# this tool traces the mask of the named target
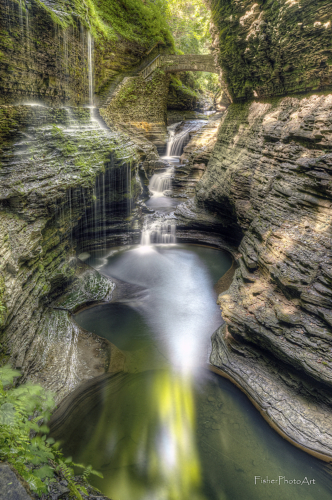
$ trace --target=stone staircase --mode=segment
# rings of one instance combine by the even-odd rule
[[[157,69],[161,67],[167,72],[196,71],[202,71],[218,73],[218,70],[216,66],[212,55],[168,55],[158,54],[156,57],[144,59],[140,65],[130,71],[115,75],[106,88],[102,91],[98,97],[98,108],[107,108],[111,101],[118,92],[127,77],[141,76],[146,79]]]

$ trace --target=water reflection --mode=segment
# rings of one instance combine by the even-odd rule
[[[164,246],[112,251],[111,255],[88,260],[104,273],[146,288],[148,292],[130,305],[133,312],[115,320],[97,308],[88,309],[75,317],[82,326],[95,323],[98,333],[118,344],[122,339],[128,350],[128,339],[139,337],[143,344],[134,345],[129,354],[126,373],[105,376],[76,391],[67,407],[60,408],[55,416],[52,427],[53,437],[64,440],[64,451],[77,461],[91,464],[103,473],[105,479],[93,478],[93,484],[114,500],[327,500],[331,498],[330,482],[324,475],[319,462],[292,446],[277,435],[266,423],[244,395],[229,382],[197,366],[206,360],[206,348],[211,334],[221,321],[212,286],[231,264],[230,256],[209,248],[182,246]],[[255,476],[316,479],[315,485],[309,486],[283,484],[270,486],[255,482]],[[143,350],[148,356],[136,362]]]
[[[213,284],[224,274],[231,264],[231,257],[227,252],[219,251],[214,249],[187,245],[175,246],[159,245],[146,247],[141,246],[127,250],[121,250],[105,259],[91,259],[87,262],[99,269],[102,273],[146,288],[149,292],[142,300],[130,305],[141,314],[149,328],[153,339],[158,342],[159,347],[172,365],[180,370],[188,370],[202,361],[207,362],[207,349],[210,342],[210,336],[222,322],[219,308],[216,303],[216,296],[213,290]],[[84,323],[80,322],[80,314],[75,318],[85,328]],[[204,254],[207,264],[201,259]],[[94,315],[92,308],[89,313]],[[96,321],[96,316],[91,321]]]

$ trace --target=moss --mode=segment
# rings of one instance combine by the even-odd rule
[[[4,147],[7,147],[15,141],[15,135],[21,122],[25,123],[24,122],[26,117],[28,113],[28,110],[21,106],[2,106],[0,109],[0,153]]]
[[[1,274],[0,276],[0,328],[3,326],[5,322],[7,309],[4,298],[5,292],[5,281],[3,276]]]
[[[163,3],[160,1],[145,0],[144,2],[140,0],[83,0],[71,0],[71,2],[58,2],[58,11],[54,10],[40,0],[36,0],[39,6],[48,12],[54,23],[64,28],[71,26],[76,26],[77,18],[92,34],[97,39],[102,40],[118,42],[120,36],[127,40],[142,44],[144,46],[148,47],[152,44],[160,41],[175,48],[173,38],[163,13]],[[59,12],[64,13],[59,15]]]

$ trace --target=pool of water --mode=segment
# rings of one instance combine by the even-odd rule
[[[320,462],[292,446],[272,430],[242,392],[228,381],[208,372],[204,367],[210,335],[222,323],[213,286],[232,264],[228,253],[210,248],[186,245],[153,246],[115,249],[98,258],[90,257],[89,262],[105,274],[143,287],[147,292],[131,302],[117,303],[90,308],[76,315],[75,320],[85,328],[107,338],[128,354],[127,373],[104,376],[76,393],[60,424],[53,426],[53,436],[63,441],[63,450],[78,462],[89,463],[104,474],[104,479],[92,477],[90,481],[113,500],[317,500],[332,499],[331,483]],[[144,362],[134,364],[142,352],[148,352]]]

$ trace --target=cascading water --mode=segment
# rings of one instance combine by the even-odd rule
[[[172,155],[172,146],[174,141],[175,133],[176,135],[176,130],[181,124],[181,122],[178,122],[168,127],[168,139],[166,147],[166,156],[169,157]]]
[[[93,106],[93,39],[89,31],[88,33],[88,68],[89,88],[89,104]]]
[[[166,147],[166,158],[177,157],[181,156],[183,149],[190,140],[190,134],[199,129],[205,122],[202,120],[194,120],[192,121],[188,121],[181,125],[181,122],[173,124],[168,127],[168,141]]]
[[[153,209],[158,213],[164,213],[168,214],[174,210],[178,204],[180,200],[175,197],[172,192],[172,179],[177,167],[179,164],[179,156],[183,153],[183,148],[189,140],[191,133],[198,130],[205,122],[202,120],[194,120],[192,121],[175,123],[168,127],[168,139],[166,151],[166,156],[162,158],[166,163],[173,164],[161,172],[154,173],[149,182],[149,191],[152,197],[145,203],[149,208]],[[142,230],[141,245],[147,245],[164,243],[166,244],[175,243],[176,239],[175,237],[176,227],[174,220],[170,222],[164,218],[157,219],[152,223],[150,223],[150,215],[145,222]]]
[[[146,222],[142,230],[141,239],[141,245],[145,246],[153,244],[172,244],[176,243],[176,226],[174,222],[166,221],[157,221],[150,224],[150,225]]]
[[[162,196],[164,192],[170,190],[172,186],[171,177],[174,171],[174,167],[168,167],[165,172],[161,173],[155,174],[151,177],[149,184],[149,190],[152,192],[153,196]]]

